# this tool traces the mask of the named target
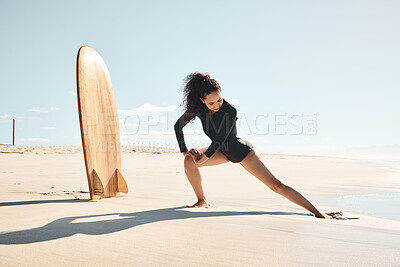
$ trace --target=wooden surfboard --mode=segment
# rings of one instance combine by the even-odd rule
[[[121,162],[120,141],[119,124],[116,103],[112,84],[108,69],[101,56],[92,48],[88,46],[83,46],[78,50],[77,63],[77,94],[80,125],[82,144],[90,195],[92,200],[98,200],[102,198],[113,197],[119,197],[121,192],[128,193],[128,187],[121,173]]]

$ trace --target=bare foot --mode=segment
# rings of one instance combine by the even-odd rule
[[[332,216],[333,219],[345,220],[356,219],[360,219],[360,217],[354,217],[344,216],[342,212],[334,212],[330,213],[326,213],[327,215]]]
[[[323,214],[322,212],[321,216],[315,216],[318,218],[333,219],[344,220],[357,219],[361,219],[358,217],[353,217],[345,216],[344,217],[343,212],[331,212]]]
[[[341,212],[330,212],[328,213],[321,213],[318,215],[314,215],[318,218],[329,219],[334,219],[340,216],[343,216],[343,213]]]
[[[190,206],[189,205],[185,206],[188,208],[198,208],[203,207],[207,208],[211,205],[207,204],[205,201],[199,201],[194,204]]]
[[[341,212],[329,212],[331,213],[326,213],[326,215],[331,216],[333,218],[340,217],[338,216],[343,216],[343,213]]]

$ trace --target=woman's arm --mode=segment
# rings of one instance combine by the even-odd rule
[[[180,150],[180,152],[184,153],[184,155],[186,155],[185,152],[189,151],[188,150],[186,146],[183,132],[183,128],[190,120],[194,118],[193,114],[190,114],[186,111],[176,122],[174,126],[175,133],[178,143]]]

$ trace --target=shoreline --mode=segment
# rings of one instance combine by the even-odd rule
[[[400,189],[397,191],[372,191],[368,193],[344,195],[326,200],[333,205],[348,209],[354,212],[367,216],[384,219],[396,221],[400,221],[400,213],[399,209],[400,205]]]
[[[83,161],[83,153],[81,145],[40,145],[20,146],[4,145],[0,144],[0,155],[35,155],[39,156],[64,155],[81,155]],[[271,161],[271,162],[278,161],[283,159],[288,160],[309,160],[313,158],[315,159],[332,160],[347,161],[353,164],[368,165],[366,166],[374,167],[396,174],[396,173],[400,174],[400,171],[380,162],[369,161],[353,158],[330,156],[284,154],[270,153],[260,153],[266,162]],[[122,160],[124,160],[124,156],[136,154],[159,155],[177,154],[180,155],[179,150],[170,148],[138,146],[121,146],[121,150]],[[340,198],[356,196],[362,196],[370,194],[389,193],[396,193],[400,192],[400,187],[398,191],[389,191],[393,188],[360,185],[359,184],[357,193],[352,192],[344,193],[335,197],[327,196],[326,203],[334,203],[334,201]],[[346,186],[342,185],[341,186],[335,185],[342,190],[346,190]],[[43,195],[53,195],[50,193],[43,193]],[[363,215],[373,216],[371,214],[363,213]],[[88,193],[86,189],[79,192],[84,192]],[[350,208],[343,205],[342,208]],[[381,217],[377,216],[377,218],[388,219]],[[357,212],[354,209],[353,212]],[[233,164],[229,162],[228,164]]]
[[[0,144],[0,153],[9,154],[16,153],[23,154],[25,153],[54,154],[83,153],[81,145],[20,145]],[[148,146],[126,145],[121,145],[121,153],[180,153],[179,149],[175,148],[161,147]],[[318,155],[296,154],[285,154],[275,153],[257,152],[263,155],[277,156],[300,157],[310,157],[331,158],[344,159],[357,160],[361,159],[351,157],[327,155]]]

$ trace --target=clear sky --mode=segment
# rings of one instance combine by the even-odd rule
[[[0,143],[12,143],[12,118],[16,119],[16,145],[58,145],[81,144],[76,94],[76,56],[80,46],[89,45],[99,52],[107,64],[113,83],[119,115],[122,145],[158,145],[178,148],[172,126],[182,112],[182,79],[193,71],[207,72],[221,84],[223,97],[238,108],[238,136],[251,141],[260,152],[279,153],[353,156],[363,155],[400,157],[400,102],[400,1],[165,1],[10,1],[0,0],[0,72],[1,76]],[[197,120],[184,128],[188,147],[205,147],[211,142],[201,130],[201,123]]]

